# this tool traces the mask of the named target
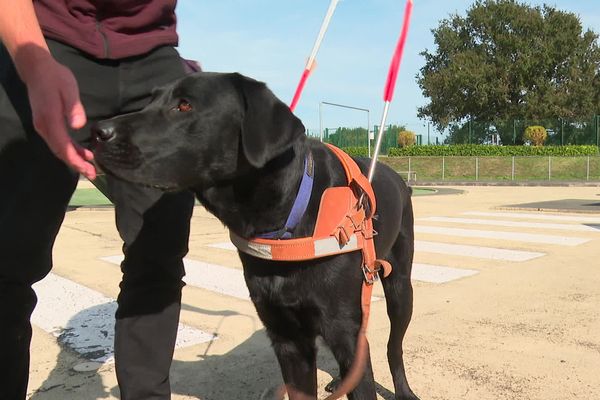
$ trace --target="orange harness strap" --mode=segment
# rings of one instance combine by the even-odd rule
[[[378,274],[381,270],[385,278],[391,273],[392,267],[388,261],[377,258],[373,239],[375,234],[372,218],[376,210],[376,200],[372,186],[353,159],[342,150],[332,145],[326,144],[340,160],[347,177],[348,186],[328,188],[323,193],[313,236],[304,238],[279,240],[258,238],[247,240],[230,231],[230,237],[233,244],[241,251],[259,258],[284,261],[293,261],[308,260],[332,255],[361,250],[362,254],[362,269],[364,277],[361,293],[362,320],[357,341],[356,355],[346,376],[337,389],[326,400],[338,399],[353,390],[362,378],[368,357],[368,345],[366,334],[369,316],[373,284],[378,278]],[[365,196],[369,203],[368,209],[364,201]]]
[[[373,239],[375,234],[372,217],[375,213],[376,205],[374,193],[371,185],[367,178],[363,175],[356,163],[344,152],[340,149],[331,145],[328,145],[338,157],[344,167],[349,182],[349,186],[356,185],[367,195],[371,208],[369,215],[365,215],[365,206],[361,204],[362,194],[359,194],[354,208],[346,216],[345,222],[339,226],[335,234],[340,244],[345,243],[350,233],[359,233],[362,239],[362,267],[364,278],[361,293],[361,299],[362,321],[357,340],[355,357],[347,375],[335,391],[324,400],[335,400],[352,391],[361,380],[365,370],[368,358],[369,348],[366,336],[370,311],[373,284],[378,279],[378,272],[382,269],[384,279],[392,272],[392,266],[388,261],[376,258],[376,253]]]

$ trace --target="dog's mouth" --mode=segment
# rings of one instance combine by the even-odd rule
[[[160,190],[166,192],[175,192],[182,189],[175,183],[169,182],[165,183],[165,182],[156,183],[149,180],[145,180],[134,172],[139,169],[131,164],[121,162],[114,164],[111,162],[113,158],[108,158],[108,163],[104,152],[95,153],[94,165],[99,172],[109,175],[118,179],[132,183],[143,187]]]
[[[102,172],[106,174],[114,177],[118,179],[132,183],[136,185],[151,189],[156,189],[165,192],[176,192],[182,189],[177,184],[173,183],[153,183],[145,181],[141,179],[136,179],[136,177],[121,173],[115,171],[102,165],[101,163],[96,163],[96,164]]]
[[[92,146],[92,150],[98,163],[99,163],[104,167],[110,166],[119,170],[134,170],[139,168],[143,162],[143,156],[141,151],[136,147],[124,141],[111,140],[110,142],[104,142],[96,141]]]

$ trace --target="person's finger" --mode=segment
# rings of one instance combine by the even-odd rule
[[[65,151],[65,161],[70,165],[78,172],[83,175],[87,178],[91,180],[96,179],[96,170],[93,164],[81,156],[81,149],[71,141],[67,145]]]
[[[61,93],[65,111],[65,115],[69,121],[69,125],[74,129],[80,129],[84,127],[87,121],[85,110],[80,98],[78,86],[75,80],[71,85],[67,85]],[[96,175],[96,171],[94,166],[91,162],[94,158],[93,152],[71,141],[71,143],[76,151],[77,155],[72,155],[73,158],[80,158],[87,162],[82,166],[85,167],[85,171],[80,172],[90,179],[94,179]],[[69,147],[69,152],[72,152]]]
[[[77,100],[77,102],[67,107],[67,113],[68,111],[67,117],[71,128],[76,129],[80,129],[84,127],[87,121],[85,111],[83,106],[81,102]]]
[[[51,151],[60,159],[77,172],[84,175],[89,179],[94,179],[96,175],[95,167],[82,156],[69,136],[63,123],[61,122],[62,118],[56,118],[56,116],[48,115],[40,121],[38,118],[37,130],[47,143]]]
[[[87,120],[85,110],[81,102],[77,83],[74,80],[72,83],[63,87],[61,94],[65,116],[67,119],[70,127],[74,129],[80,129],[84,127]]]
[[[79,155],[87,161],[93,161],[94,159],[94,155],[92,151],[84,147],[77,144],[75,146],[77,150]]]

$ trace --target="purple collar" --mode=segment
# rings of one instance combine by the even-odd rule
[[[314,161],[310,149],[306,156],[304,164],[304,172],[295,201],[286,221],[285,225],[282,229],[275,231],[259,234],[255,236],[256,238],[269,239],[291,239],[293,231],[299,223],[307,208],[311,196],[314,179]]]

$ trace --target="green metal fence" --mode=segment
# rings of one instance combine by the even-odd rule
[[[450,125],[446,133],[445,144],[494,144],[515,145],[524,144],[523,134],[528,126],[543,126],[549,135],[544,145],[595,145],[600,146],[600,114],[591,117],[578,120],[560,117],[539,120],[529,119],[515,119],[485,122],[470,120]]]
[[[356,147],[369,147],[367,130],[364,128],[325,128],[321,134],[318,130],[314,131],[306,131],[309,136],[317,138],[322,138],[323,142],[329,143],[341,148]],[[398,128],[394,126],[387,128],[384,132],[381,145],[380,154],[387,154],[389,147],[398,147]],[[375,145],[375,140],[371,138],[371,149]],[[374,125],[374,130],[377,135],[379,127]]]

